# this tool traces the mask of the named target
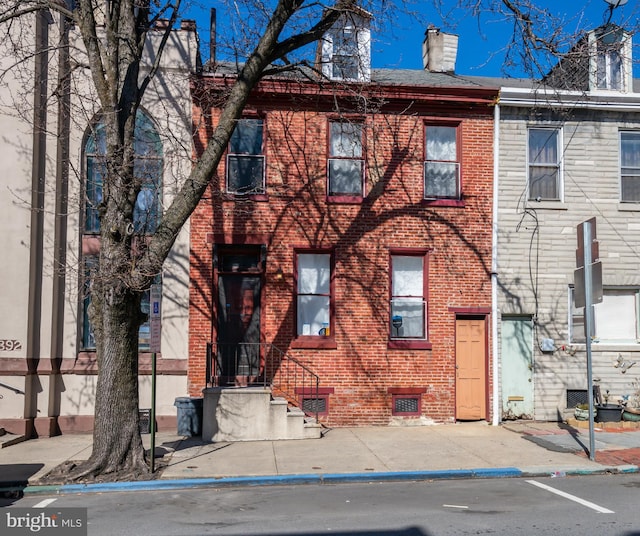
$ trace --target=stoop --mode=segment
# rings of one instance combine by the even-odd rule
[[[310,422],[300,408],[290,407],[285,398],[273,398],[271,390],[263,387],[232,388],[214,387],[203,390],[204,399],[203,414],[202,439],[206,441],[223,442],[319,438],[321,434],[321,426],[314,421]]]

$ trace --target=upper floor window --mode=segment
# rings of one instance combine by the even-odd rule
[[[155,232],[159,219],[159,205],[162,183],[162,145],[158,134],[149,117],[142,112],[138,112],[136,119],[134,149],[135,147],[134,170],[134,178],[141,184],[134,208],[133,219],[135,233],[151,234]],[[106,174],[106,132],[104,124],[100,122],[95,127],[85,143],[86,175],[86,191],[84,232],[88,234],[98,234],[100,230],[99,205],[103,202],[103,187]]]
[[[391,339],[426,339],[427,313],[426,290],[426,254],[392,254],[391,259],[391,293],[389,334]]]
[[[320,50],[321,67],[323,75],[332,80],[365,81],[370,81],[370,26],[371,14],[362,9],[356,7],[351,11],[341,16],[319,42]]]
[[[548,200],[560,200],[561,187],[560,183],[559,130],[548,128],[530,128],[528,132],[528,199],[541,201]]]
[[[229,142],[229,150],[227,156],[226,181],[226,191],[235,194],[265,194],[265,161],[263,151],[263,121],[259,119],[239,119]]]
[[[325,252],[302,252],[297,254],[296,259],[297,291],[297,336],[330,336],[332,329],[331,322],[332,296],[332,254]]]
[[[331,121],[329,127],[328,192],[330,196],[341,196],[362,197],[363,191],[364,166],[362,136],[362,124],[342,121]]]
[[[627,202],[640,203],[640,131],[630,132],[620,132],[620,149],[621,199],[622,202]]]
[[[458,137],[458,126],[427,125],[425,129],[424,193],[424,197],[428,199],[439,198],[460,199],[460,163]]]
[[[594,317],[593,338],[594,342],[609,344],[635,344],[639,342],[639,335],[640,331],[638,315],[638,308],[640,304],[640,289],[634,288],[604,288],[602,302],[594,305]],[[572,310],[570,318],[570,342],[585,343],[584,308],[575,308],[573,296],[574,289],[570,288]]]
[[[592,74],[591,87],[602,90],[627,91],[627,77],[630,72],[631,42],[629,35],[620,27],[609,24],[594,30],[590,38],[595,45],[595,56],[592,66]]]

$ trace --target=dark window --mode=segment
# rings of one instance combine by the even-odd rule
[[[559,133],[558,129],[542,128],[529,128],[528,135],[529,200],[560,200],[560,170],[559,147]]]
[[[621,202],[640,202],[640,132],[620,132],[621,187]]]
[[[259,119],[242,119],[238,122],[229,142],[229,151],[227,157],[227,192],[237,194],[261,194],[265,193],[264,178],[263,132],[263,121]]]

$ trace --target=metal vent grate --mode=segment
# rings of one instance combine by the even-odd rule
[[[417,413],[419,410],[419,398],[396,397],[394,401],[394,413]]]
[[[586,389],[576,389],[578,390],[567,389],[566,393],[567,403],[567,408],[574,408],[580,404],[588,404],[588,393]]]
[[[302,408],[305,413],[314,414],[316,413],[321,414],[326,413],[327,409],[327,402],[326,398],[303,398],[302,403]]]

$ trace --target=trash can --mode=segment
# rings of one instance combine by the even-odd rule
[[[192,437],[201,435],[203,408],[203,398],[180,397],[175,399],[174,405],[177,407],[177,434],[183,436]]]

